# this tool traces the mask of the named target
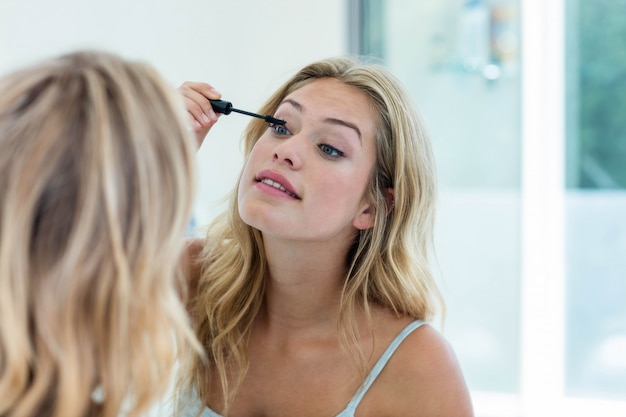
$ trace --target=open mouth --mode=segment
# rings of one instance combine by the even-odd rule
[[[288,190],[281,184],[272,180],[267,178],[262,178],[264,179],[257,180],[260,182],[275,188],[285,193],[291,197],[295,199],[300,199],[297,195],[292,192]]]

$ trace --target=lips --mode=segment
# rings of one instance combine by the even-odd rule
[[[286,178],[279,174],[275,172],[269,170],[265,170],[256,175],[256,181],[267,185],[275,188],[283,192],[291,197],[295,199],[300,199],[296,192],[294,188]]]

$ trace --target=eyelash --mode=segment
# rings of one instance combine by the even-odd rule
[[[341,151],[329,145],[325,144],[320,144],[318,146],[323,155],[330,158],[340,158],[344,156],[344,152]],[[327,152],[330,151],[331,153]]]
[[[328,158],[334,159],[343,157],[345,154],[341,151],[334,147],[327,144],[319,144],[318,147],[323,155]],[[287,129],[285,125],[281,125],[273,123],[269,123],[269,127],[274,135],[281,137],[291,135],[291,132]]]
[[[275,135],[280,136],[286,136],[291,135],[291,133],[284,125],[274,124],[276,123],[271,123],[270,122],[269,127]],[[282,129],[285,131],[283,132],[279,131],[278,129]]]

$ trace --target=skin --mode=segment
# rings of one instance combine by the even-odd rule
[[[265,303],[252,328],[249,341],[250,368],[230,414],[235,417],[252,416],[334,416],[343,410],[362,382],[353,361],[341,346],[337,331],[339,300],[345,273],[344,256],[359,229],[371,227],[373,219],[372,209],[364,197],[365,188],[375,160],[374,125],[376,118],[367,98],[362,92],[332,79],[313,81],[288,96],[274,116],[287,121],[286,130],[270,127],[254,147],[244,170],[239,195],[240,214],[246,223],[262,231],[269,268]],[[411,333],[400,346],[362,401],[356,412],[357,417],[411,416],[420,417],[451,416],[460,417],[473,415],[470,399],[458,362],[446,340],[432,327],[425,325]],[[382,308],[374,307],[370,323],[363,312],[358,310],[356,319],[362,338],[358,341],[368,359],[368,372],[392,340],[413,318],[399,318]],[[199,113],[210,111],[203,105],[201,97],[219,98],[207,84],[186,84],[195,94],[183,89],[199,137],[203,137],[217,119],[197,117]],[[192,286],[199,273],[199,265],[193,260],[202,247],[202,241],[192,241],[188,248],[188,265]],[[288,193],[258,181],[268,176],[289,189]],[[216,391],[209,406],[218,411],[222,408]]]
[[[241,216],[246,223],[262,231],[265,239],[281,253],[299,244],[315,251],[339,250],[346,253],[358,230],[370,227],[373,220],[369,206],[363,195],[375,158],[373,115],[365,96],[335,80],[320,80],[305,86],[287,97],[275,115],[287,121],[286,127],[278,126],[268,129],[255,145],[243,173],[242,182],[238,196]],[[290,194],[258,181],[267,175],[291,190]],[[341,105],[346,96],[354,96],[357,105],[348,107]]]

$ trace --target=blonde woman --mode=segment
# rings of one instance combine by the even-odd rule
[[[180,405],[182,415],[210,417],[304,416],[319,417],[443,416],[460,417],[473,415],[469,394],[453,352],[442,336],[427,323],[443,303],[430,271],[429,247],[432,240],[436,184],[433,157],[427,135],[400,83],[383,68],[343,57],[316,62],[300,70],[268,100],[259,112],[286,121],[286,125],[272,125],[252,119],[245,135],[246,161],[227,212],[211,226],[206,239],[192,243],[188,256],[192,296],[189,305],[195,332],[207,352],[208,362],[193,354],[182,365]],[[220,97],[207,83],[185,83],[180,88],[201,139],[216,121],[208,100]]]
[[[189,129],[181,96],[148,66],[102,52],[76,52],[17,71],[0,79],[0,415],[14,417],[109,417],[141,415],[167,388],[175,358],[175,340],[181,345],[194,340],[179,294],[182,287],[176,275],[193,200],[195,139]]]

